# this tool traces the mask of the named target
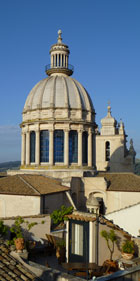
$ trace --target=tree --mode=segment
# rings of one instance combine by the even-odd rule
[[[116,240],[117,242],[117,237],[114,231],[115,230],[111,230],[109,231],[104,230],[102,231],[101,232],[101,236],[106,240],[107,246],[110,252],[110,259],[112,262],[112,259],[114,251],[114,247]]]

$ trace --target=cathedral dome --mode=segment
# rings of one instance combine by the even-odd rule
[[[70,52],[68,46],[63,43],[62,42],[61,34],[63,33],[59,29],[58,34],[58,39],[57,43],[51,46],[50,53],[50,64],[45,67],[45,70],[48,77],[42,80],[36,84],[30,92],[25,103],[23,111],[23,121],[34,120],[47,118],[56,119],[60,119],[81,120],[89,122],[93,122],[95,118],[95,111],[90,97],[84,87],[75,79],[70,77],[73,72],[73,66],[68,63],[69,55]]]
[[[63,73],[61,76],[55,75],[57,76],[51,76],[42,80],[36,84],[30,92],[25,103],[24,109],[24,113],[30,111],[34,110],[39,109],[58,108],[63,110],[65,108],[72,110],[71,109],[83,110],[89,112],[94,112],[94,109],[91,101],[87,92],[84,88],[79,82],[72,78],[68,76],[64,76]]]
[[[22,168],[30,169],[34,167],[36,170],[41,168],[49,170],[59,168],[64,169],[76,167],[79,169],[93,169],[94,165],[93,149],[94,141],[94,137],[96,125],[95,120],[95,111],[90,97],[84,87],[76,80],[70,77],[73,73],[73,66],[69,64],[69,54],[70,52],[68,46],[62,42],[61,31],[59,29],[57,43],[52,45],[50,51],[50,64],[45,67],[45,71],[48,77],[38,82],[30,92],[26,100],[23,111],[23,122],[21,123],[22,133]]]

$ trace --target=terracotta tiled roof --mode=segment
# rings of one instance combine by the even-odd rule
[[[68,191],[69,189],[70,188],[61,185],[61,181],[51,178],[39,175],[15,175],[13,176],[9,176],[1,178],[0,179],[0,193],[3,194],[7,194],[26,195],[39,196],[45,194],[50,194],[58,192]]]
[[[136,175],[132,173],[100,173],[96,176],[100,177],[104,177],[106,180],[108,184],[108,186],[107,190],[110,191],[119,191],[136,192],[140,192],[140,176]]]
[[[36,280],[40,280],[39,278],[37,279],[37,277],[25,267],[11,256],[10,255],[9,250],[2,240],[0,242],[0,280],[7,281],[11,280],[9,281],[21,280],[19,281],[26,280],[31,281]]]
[[[96,220],[96,216],[93,214],[82,212],[78,211],[74,211],[72,214],[68,215],[65,216],[68,217],[70,219],[84,221],[88,222],[89,221],[95,221]]]
[[[96,217],[95,214],[88,213],[84,212],[74,211],[72,214],[65,216],[69,219],[75,220],[88,222],[92,221],[92,222],[96,221]],[[106,219],[104,216],[100,215],[98,218],[100,223],[103,224],[105,224],[110,227],[121,232],[124,236],[128,238],[129,237],[131,237],[131,235],[123,229],[119,227],[120,226],[114,224],[111,220]]]
[[[49,194],[57,192],[68,191],[69,189],[69,187],[63,186],[61,184],[61,180],[47,177],[46,176],[38,175],[22,175],[21,177],[27,182],[33,186],[40,194]]]

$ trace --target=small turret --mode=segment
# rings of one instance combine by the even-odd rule
[[[108,108],[107,116],[102,119],[101,122],[102,126],[101,131],[101,135],[115,135],[116,131],[116,126],[117,122],[116,122],[115,118],[112,117],[111,112],[111,107],[109,102],[108,105],[107,110]]]

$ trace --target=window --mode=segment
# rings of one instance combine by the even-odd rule
[[[64,134],[63,130],[55,130],[54,133],[54,163],[59,162],[64,162]]]
[[[47,130],[42,130],[40,133],[40,162],[49,162],[49,131]]]
[[[62,53],[62,66],[64,66],[64,55]]]
[[[33,130],[30,134],[30,161],[31,163],[35,163],[35,133]]]
[[[59,56],[59,67],[61,63],[60,58],[60,53]]]
[[[55,66],[57,66],[57,53],[56,56],[56,61]]]
[[[83,132],[82,139],[82,160],[83,164],[87,164],[88,156],[88,133],[87,132]]]
[[[71,130],[69,134],[69,163],[77,163],[78,161],[78,136],[77,131],[73,131]]]
[[[110,143],[108,140],[105,144],[105,153],[106,161],[110,161]]]
[[[83,225],[72,223],[72,254],[74,254],[78,255],[83,256]]]

